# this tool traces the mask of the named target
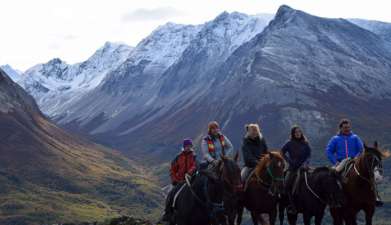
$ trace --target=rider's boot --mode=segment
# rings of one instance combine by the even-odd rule
[[[377,189],[376,185],[374,189],[376,198],[375,206],[377,207],[381,207],[385,204],[384,203],[381,199],[379,194],[377,190]]]
[[[376,202],[375,203],[376,207],[382,207],[384,204],[384,202],[383,202],[378,194],[379,193],[375,193],[377,194],[376,198]]]
[[[289,200],[289,204],[287,208],[287,213],[290,214],[297,214],[297,210],[293,200],[293,196],[292,193],[288,193]]]
[[[163,215],[162,216],[156,224],[157,225],[167,225],[171,224],[171,212],[169,210],[165,210]]]

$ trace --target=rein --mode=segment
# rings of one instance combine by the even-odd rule
[[[358,176],[359,177],[363,180],[366,181],[370,186],[372,191],[374,188],[374,184],[375,186],[373,179],[370,177],[368,178],[361,174],[358,169],[356,165],[356,161],[353,166],[355,172]],[[368,167],[368,171],[369,177],[373,172],[374,168],[373,168],[375,160],[375,158],[373,158],[372,161],[371,166],[366,166]],[[364,159],[358,159],[361,161]],[[364,163],[366,162],[365,160]]]
[[[284,181],[284,177],[282,176],[277,176],[277,177],[273,175],[273,174],[270,168],[270,164],[267,168],[267,172],[268,174],[272,179],[272,181]]]
[[[190,191],[195,198],[201,205],[207,209],[211,206],[212,210],[212,211],[209,216],[212,218],[214,218],[216,217],[216,213],[223,211],[224,211],[224,207],[223,202],[219,203],[218,203],[211,201],[207,191],[207,182],[204,182],[203,190],[207,201],[206,202],[201,199],[193,189],[190,180],[190,176],[188,175],[185,176],[186,184],[189,187]]]
[[[311,193],[321,202],[326,205],[327,205],[326,201],[325,201],[317,194],[316,193],[310,186],[308,182],[307,173],[305,170],[304,174],[305,182],[306,186]]]
[[[282,176],[275,176],[272,171],[271,168],[271,164],[269,164],[266,169],[266,174],[271,178],[271,182],[269,183],[265,182],[260,176],[255,173],[254,173],[256,177],[256,181],[262,185],[261,188],[262,186],[265,190],[269,191],[269,194],[274,195],[273,191],[271,190],[274,183],[277,182],[282,182],[284,181],[284,177]]]

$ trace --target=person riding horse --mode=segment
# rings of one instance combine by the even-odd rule
[[[268,153],[268,148],[265,140],[261,132],[258,124],[249,124],[245,126],[246,132],[245,136],[244,136],[241,149],[242,151],[245,166],[242,170],[241,175],[243,183],[246,183],[247,177],[256,166],[259,160],[263,155]]]
[[[327,146],[326,152],[329,160],[336,167],[342,168],[352,159],[360,155],[364,151],[364,146],[362,141],[359,136],[353,133],[351,129],[351,124],[350,120],[346,119],[342,119],[339,124],[339,132],[336,136],[332,137]],[[377,190],[374,190],[377,197],[376,202],[376,206],[382,206],[383,204],[378,194]]]
[[[297,173],[300,172],[300,168],[308,168],[309,162],[311,155],[311,148],[309,144],[307,139],[299,126],[293,126],[290,133],[290,138],[287,142],[282,148],[282,154],[284,158],[288,163],[289,166],[286,175],[285,190],[288,195],[289,203],[288,209],[288,213],[292,214],[296,214],[296,208],[293,200],[293,196],[296,188],[297,180],[299,177]]]
[[[197,167],[196,159],[196,155],[193,149],[193,144],[191,139],[185,139],[183,142],[183,147],[181,151],[174,159],[171,163],[170,172],[171,182],[173,186],[172,190],[168,193],[166,201],[164,213],[161,219],[159,224],[169,224],[173,213],[173,205],[174,199],[176,194],[183,185],[185,181],[186,174],[191,175],[196,171]]]
[[[208,165],[216,166],[218,162],[220,155],[232,155],[234,149],[232,144],[228,137],[221,133],[219,124],[215,121],[213,121],[208,124],[208,135],[202,139],[201,148],[202,155],[203,157],[200,165],[200,169],[204,169],[208,167]]]

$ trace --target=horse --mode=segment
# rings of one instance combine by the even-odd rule
[[[277,150],[266,154],[260,159],[252,174],[250,176],[247,186],[243,194],[242,205],[239,207],[238,212],[237,224],[241,224],[243,211],[244,207],[250,211],[253,224],[256,225],[263,222],[263,218],[260,215],[264,213],[269,215],[269,221],[271,225],[275,224],[277,213],[277,201],[283,190],[284,172],[284,160],[282,156]]]
[[[239,203],[239,199],[243,186],[241,181],[240,168],[238,164],[239,157],[239,153],[237,152],[232,160],[231,159],[221,154],[221,159],[218,165],[219,169],[220,177],[223,183],[223,199],[225,215],[226,215],[227,224],[234,225],[236,216],[237,216],[237,211]]]
[[[356,217],[359,211],[364,210],[366,225],[372,225],[372,218],[374,214],[376,205],[375,180],[383,178],[383,172],[382,159],[390,157],[389,151],[381,150],[378,148],[378,144],[375,140],[374,147],[369,147],[364,143],[364,152],[353,160],[352,166],[348,166],[346,174],[346,182],[343,183],[343,187],[346,198],[346,202],[342,208],[329,208],[334,221],[334,225],[342,225],[344,221],[348,225],[357,225]]]
[[[297,210],[297,213],[293,214],[288,214],[288,221],[290,225],[296,225],[298,213],[302,213],[304,225],[310,225],[312,217],[315,217],[315,225],[321,225],[326,206],[335,207],[341,206],[344,202],[344,195],[342,187],[342,177],[335,169],[327,167],[319,167],[311,171],[301,169],[299,172],[301,176],[297,185],[297,194],[293,200]],[[280,224],[283,225],[284,217],[284,211],[289,203],[288,199],[285,195],[279,203],[279,214]]]
[[[210,170],[203,170],[199,171],[193,176],[191,182],[189,177],[186,177],[186,181],[175,202],[173,224],[182,225],[208,225],[212,224],[217,225],[226,225],[223,204],[223,183],[219,176],[218,171],[212,169]]]

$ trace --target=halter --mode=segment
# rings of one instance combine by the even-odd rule
[[[272,171],[271,168],[271,163],[267,166],[266,170],[266,174],[271,178],[271,182],[270,183],[266,183],[261,177],[256,174],[255,175],[257,179],[258,182],[264,186],[265,186],[265,189],[267,189],[271,195],[275,195],[273,194],[271,189],[274,183],[277,182],[282,182],[284,181],[284,177],[282,176],[275,176]]]
[[[372,154],[375,157],[372,160],[371,164],[368,168],[368,173],[370,177],[368,178],[364,176],[361,174],[356,166],[356,163],[354,163],[353,167],[355,172],[360,178],[369,183],[370,187],[371,185],[371,190],[375,189],[374,188],[374,186],[373,177],[370,175],[374,173],[374,168],[375,162],[377,162],[379,166],[379,170],[382,171],[383,169],[381,161],[376,155]],[[365,164],[367,164],[367,161],[364,161]]]
[[[243,184],[241,183],[238,185],[236,185],[232,183],[225,177],[223,177],[224,163],[223,161],[219,169],[221,171],[220,178],[222,181],[230,187],[233,189],[231,190],[229,194],[232,196],[234,196],[236,191],[241,191],[243,188]]]
[[[272,181],[284,181],[284,177],[282,176],[274,176],[270,168],[270,164],[267,168],[267,172],[268,174],[272,179]]]

